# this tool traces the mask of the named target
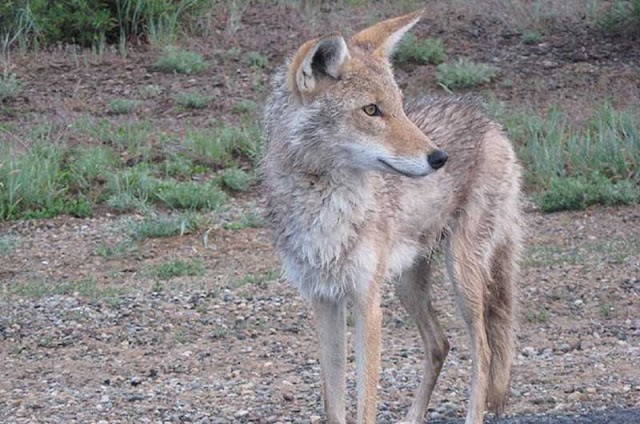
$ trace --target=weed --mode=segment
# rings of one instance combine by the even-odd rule
[[[192,159],[179,155],[171,155],[163,162],[160,165],[161,170],[165,176],[174,177],[187,177],[193,175],[197,170],[193,163]]]
[[[186,93],[180,94],[174,97],[174,101],[181,106],[188,109],[201,109],[206,107],[211,101],[212,97],[195,92]]]
[[[164,53],[155,63],[153,67],[158,71],[170,73],[174,72],[184,74],[195,74],[200,73],[206,70],[209,67],[200,54],[194,52],[178,49],[174,47],[166,47]]]
[[[606,303],[601,305],[601,313],[604,319],[610,318],[614,309],[613,305],[609,303]]]
[[[0,77],[0,103],[5,102],[3,101],[14,99],[22,87],[22,84],[16,75],[12,73],[10,73],[5,69]]]
[[[533,30],[528,30],[523,33],[521,39],[523,44],[529,45],[538,44],[540,43],[542,39],[542,35],[539,31]]]
[[[497,73],[497,69],[491,65],[475,63],[465,58],[460,58],[452,63],[443,63],[437,66],[436,76],[438,83],[448,89],[464,88],[468,88],[490,82],[494,79]]]
[[[234,191],[244,192],[248,190],[251,183],[252,179],[251,175],[240,169],[236,168],[225,169],[222,175],[222,180],[225,186]]]
[[[446,50],[443,43],[440,39],[425,39],[419,41],[414,35],[408,34],[401,43],[395,54],[395,61],[399,64],[415,63],[420,65],[429,64],[441,64],[447,59]]]
[[[128,114],[132,112],[140,106],[141,102],[136,100],[128,99],[112,99],[109,103],[108,107],[110,112],[114,114]]]
[[[167,280],[178,277],[189,276],[201,276],[205,274],[205,269],[202,260],[195,260],[185,261],[177,259],[157,265],[150,266],[147,271],[151,277],[163,280]]]

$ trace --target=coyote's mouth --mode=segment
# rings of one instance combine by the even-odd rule
[[[381,158],[376,159],[388,169],[395,173],[411,178],[418,178],[423,177],[429,174],[431,170],[429,166],[426,171],[418,173],[413,173],[402,170],[395,167],[385,160]]]

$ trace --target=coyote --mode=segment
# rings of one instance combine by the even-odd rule
[[[514,351],[515,323],[515,289],[521,240],[521,221],[519,205],[520,168],[510,143],[497,124],[488,119],[474,102],[464,98],[422,99],[403,106],[403,96],[394,79],[389,61],[400,38],[420,19],[421,11],[378,23],[347,40],[337,33],[304,43],[274,79],[273,92],[265,108],[266,147],[262,165],[267,194],[267,216],[286,277],[310,301],[317,325],[324,405],[329,424],[345,424],[346,303],[350,300],[354,308],[358,424],[374,424],[380,361],[381,324],[380,287],[384,280],[394,280],[398,297],[418,327],[426,351],[421,382],[404,422],[422,423],[435,384],[450,347],[431,304],[431,257],[439,247],[444,251],[448,273],[470,337],[473,365],[467,424],[482,423],[485,404],[497,411],[504,409]]]

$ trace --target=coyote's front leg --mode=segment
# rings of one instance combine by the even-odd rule
[[[337,301],[320,299],[316,299],[312,302],[317,325],[317,330],[319,341],[319,346],[322,384],[323,388],[323,397],[326,415],[329,424],[345,424],[345,403],[346,381],[345,369],[346,355],[345,339],[346,335],[346,320],[345,316],[346,302],[343,298]]]
[[[357,409],[357,424],[374,424],[377,410],[377,386],[379,378],[380,364],[380,346],[382,314],[380,306],[379,281],[373,281],[366,291],[354,297],[354,315],[356,319],[355,351],[356,355]]]

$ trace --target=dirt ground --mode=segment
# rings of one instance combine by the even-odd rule
[[[231,230],[222,227],[228,216],[261,207],[262,194],[257,190],[231,201],[231,212],[211,217],[211,225],[188,235],[131,242],[126,231],[141,216],[117,216],[105,209],[89,219],[60,218],[0,223],[0,235],[10,242],[0,250],[0,421],[8,423],[130,423],[183,422],[212,423],[321,423],[322,409],[319,393],[319,370],[309,308],[279,276],[279,269],[266,228]],[[545,215],[528,206],[526,215],[529,227],[519,296],[521,303],[519,344],[508,414],[563,413],[639,406],[640,400],[640,207],[603,208]],[[350,32],[378,19],[367,7],[345,10],[331,5],[308,11],[260,2],[244,11],[237,31],[230,31],[226,14],[210,16],[208,37],[185,40],[188,48],[201,52],[212,66],[205,74],[196,76],[166,75],[150,69],[159,52],[144,46],[131,49],[125,59],[110,51],[99,57],[64,49],[14,57],[13,69],[26,83],[21,96],[0,114],[0,122],[9,124],[18,131],[44,120],[65,124],[84,117],[108,117],[106,106],[111,98],[135,95],[137,86],[152,84],[162,87],[161,95],[145,102],[134,118],[153,121],[154,126],[175,135],[216,120],[233,121],[229,108],[245,97],[260,102],[267,93],[269,74],[301,41],[336,28]],[[490,94],[513,108],[530,106],[542,111],[554,105],[565,108],[578,122],[597,104],[608,98],[617,107],[640,104],[640,42],[631,36],[608,36],[592,29],[582,14],[561,13],[535,21],[543,36],[539,44],[527,45],[520,41],[526,19],[459,5],[464,2],[429,2],[425,18],[414,31],[420,37],[442,37],[450,57],[467,56],[499,67],[499,79],[473,92]],[[379,396],[379,423],[398,421],[407,409],[419,380],[422,351],[417,333],[388,286],[383,296],[384,328],[383,360]],[[435,290],[436,307],[453,346],[430,406],[429,417],[435,420],[465,416],[470,364],[465,331],[451,297],[451,286],[439,272]],[[443,92],[435,82],[434,65],[402,67],[396,71],[402,88],[411,96]],[[151,273],[152,266],[176,259],[201,259],[205,267],[204,275],[159,281]],[[170,98],[175,92],[196,89],[215,98],[209,109],[178,112]],[[234,47],[267,55],[271,64],[264,73],[218,53]],[[398,9],[386,3],[374,13],[391,17]],[[109,256],[102,253],[105,246],[124,246],[121,252]],[[349,392],[354,397],[353,370],[349,373]]]

